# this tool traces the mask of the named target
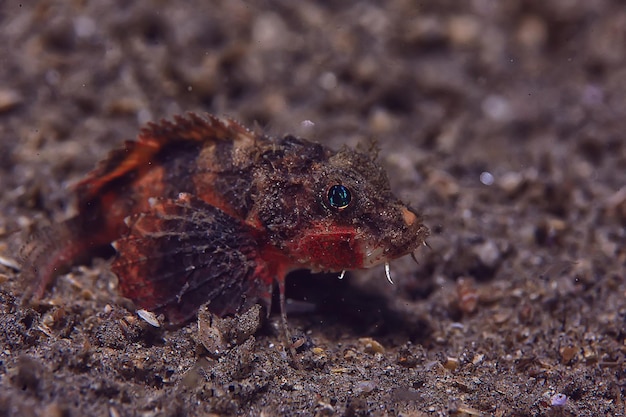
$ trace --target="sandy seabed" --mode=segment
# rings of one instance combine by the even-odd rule
[[[91,1],[0,3],[0,347],[0,415],[15,416],[484,416],[624,416],[626,381],[626,10],[619,1],[451,1],[325,2],[242,1]],[[408,257],[391,263],[395,285],[388,285],[382,268],[351,273],[346,278],[295,272],[288,278],[289,326],[302,343],[296,354],[298,369],[283,354],[279,315],[259,319],[253,312],[215,324],[231,344],[221,355],[209,355],[202,320],[174,329],[154,328],[137,316],[131,303],[119,297],[107,260],[97,260],[59,277],[40,304],[24,308],[19,300],[32,283],[21,281],[13,261],[20,259],[16,249],[31,230],[69,218],[75,209],[71,187],[114,147],[134,137],[143,123],[190,111],[227,115],[276,136],[292,132],[336,148],[377,142],[395,192],[422,213],[432,233],[416,264]]]

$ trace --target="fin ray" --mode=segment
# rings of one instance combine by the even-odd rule
[[[250,306],[263,296],[262,285],[273,278],[268,275],[258,276],[264,264],[257,251],[257,244],[253,236],[254,231],[248,226],[218,209],[184,193],[179,199],[156,199],[150,211],[133,216],[129,223],[130,234],[116,241],[114,245],[119,252],[111,268],[118,276],[122,293],[145,309],[165,314],[171,323],[181,323],[192,317],[200,306],[208,301],[210,310],[219,315],[235,313]],[[267,304],[270,300],[262,300]]]

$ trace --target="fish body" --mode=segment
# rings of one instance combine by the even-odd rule
[[[285,277],[291,270],[305,268],[314,271],[340,271],[372,267],[412,252],[424,242],[428,232],[417,213],[402,203],[392,194],[385,172],[369,155],[348,149],[334,151],[320,144],[292,136],[274,138],[251,132],[232,120],[190,114],[168,121],[148,124],[134,141],[127,141],[123,148],[114,151],[76,186],[78,214],[24,247],[23,275],[34,281],[33,296],[39,299],[59,269],[111,245],[117,250],[111,268],[119,279],[120,292],[144,309],[164,314],[170,323],[178,324],[190,319],[201,305],[208,302],[209,309],[220,315],[237,313],[259,301],[269,308],[273,283],[277,282],[283,297]]]

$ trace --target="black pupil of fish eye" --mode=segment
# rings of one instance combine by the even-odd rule
[[[350,192],[346,186],[340,185],[334,185],[329,188],[328,195],[328,201],[331,206],[338,209],[344,209],[349,205],[351,200],[351,196]]]

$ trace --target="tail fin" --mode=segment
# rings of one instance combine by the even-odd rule
[[[33,233],[20,250],[21,270],[21,280],[26,283],[26,290],[24,296],[24,301],[36,301],[42,298],[46,289],[56,276],[66,271],[80,260],[93,253],[96,248],[101,247],[104,243],[91,240],[83,228],[83,221],[78,217],[73,217],[63,222],[43,228]]]

